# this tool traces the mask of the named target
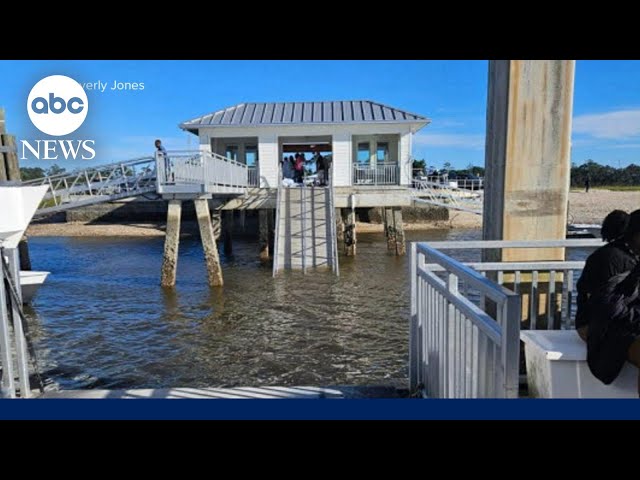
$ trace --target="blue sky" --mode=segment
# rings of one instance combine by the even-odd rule
[[[179,122],[238,103],[252,101],[294,101],[371,99],[429,117],[433,122],[415,136],[414,155],[439,168],[446,162],[460,168],[470,164],[483,165],[488,61],[423,61],[0,61],[0,106],[6,109],[8,131],[21,139],[44,138],[29,121],[25,106],[29,90],[42,77],[54,74],[68,75],[80,82],[117,82],[144,82],[143,91],[88,91],[90,110],[84,125],[67,138],[96,139],[97,157],[92,161],[57,161],[66,168],[124,160],[153,152],[153,139],[162,138],[168,149],[195,147],[197,143],[194,136],[181,131],[177,126]],[[598,61],[578,60],[576,67],[572,160],[579,165],[589,158],[618,167],[640,162],[640,61]],[[31,160],[22,165],[49,167],[50,163],[40,160]]]

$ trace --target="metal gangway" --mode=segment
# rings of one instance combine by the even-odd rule
[[[328,186],[316,186],[303,184],[285,187],[280,166],[276,205],[276,222],[274,236],[274,250],[273,273],[274,278],[280,270],[301,270],[304,274],[309,269],[328,268],[337,276],[339,272],[333,179],[333,173],[329,177]]]
[[[30,186],[45,185],[49,187],[34,217],[40,217],[80,207],[150,194],[223,194],[240,195],[245,193],[248,185],[248,166],[211,152],[193,151],[169,151],[166,157],[160,153],[155,155],[65,172],[23,182],[21,184]]]
[[[414,202],[420,203],[424,203],[472,213],[482,216],[483,208],[484,190],[463,188],[459,186],[455,187],[446,182],[437,181],[426,179],[413,179],[413,186],[411,193]]]

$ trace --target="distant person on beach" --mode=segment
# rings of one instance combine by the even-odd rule
[[[590,188],[590,178],[591,177],[587,176],[584,183],[585,187],[585,193],[588,193]]]
[[[174,173],[172,170],[172,165],[167,152],[165,148],[161,143],[161,139],[156,139],[155,142],[156,151],[162,155],[164,159],[165,177],[167,183],[171,183],[174,182]]]
[[[617,378],[626,361],[640,368],[640,262],[638,261],[640,253],[640,210],[636,210],[629,215],[623,235],[601,249],[617,243],[627,250],[629,265],[636,264],[630,269],[619,261],[618,266],[622,272],[616,272],[602,284],[596,287],[589,297],[584,309],[588,327],[587,336],[587,363],[592,374],[605,384],[609,384]],[[622,255],[612,256],[612,260],[622,260]],[[602,273],[613,273],[613,268],[604,269]],[[638,394],[640,397],[640,374],[638,380]]]

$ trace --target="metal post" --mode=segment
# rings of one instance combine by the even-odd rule
[[[447,395],[448,398],[455,398],[455,389],[454,391],[455,381],[454,358],[456,354],[455,349],[455,344],[453,340],[455,336],[455,327],[456,307],[451,303],[448,304],[447,319],[445,329],[445,335],[447,335],[445,342],[448,351],[446,356],[447,360],[446,364],[447,372],[447,382],[448,386]],[[447,287],[450,292],[457,295],[459,288],[459,279],[455,274],[449,273],[447,279]]]
[[[416,287],[417,275],[417,269],[416,242],[411,242],[411,299],[410,322],[410,337],[409,341],[410,349],[409,373],[410,387],[410,392],[414,392],[417,387],[418,371],[417,344],[419,340],[417,337],[418,333],[417,322],[417,291]]]
[[[521,297],[518,295],[509,295],[505,304],[506,311],[503,319],[502,332],[502,344],[501,348],[502,352],[504,392],[506,398],[517,398],[519,386],[519,370],[521,309]]]
[[[14,367],[11,352],[11,348],[8,313],[7,308],[7,296],[5,288],[3,268],[0,267],[0,365],[2,368],[2,381],[0,387],[0,398],[15,398],[16,394],[15,390],[14,371]],[[4,261],[3,257],[5,253],[4,249],[0,247],[0,261]]]
[[[25,334],[20,313],[22,298],[22,294],[20,284],[20,266],[19,253],[18,249],[8,249],[6,250],[9,261],[9,266],[20,304],[17,304],[12,301],[12,313],[14,334],[20,391],[21,398],[29,398],[31,394],[29,381],[28,352]]]

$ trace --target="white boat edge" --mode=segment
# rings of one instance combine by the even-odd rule
[[[44,271],[20,271],[20,282],[22,293],[22,297],[23,303],[30,303],[40,287],[45,281],[50,272]]]

